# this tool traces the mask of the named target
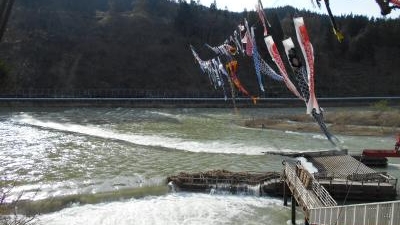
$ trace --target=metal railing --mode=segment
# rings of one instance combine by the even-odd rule
[[[325,206],[337,206],[337,202],[336,202],[325,188],[313,179],[312,184],[312,189],[314,192],[322,202],[324,205]]]
[[[215,91],[190,91],[160,90],[149,90],[133,89],[115,88],[113,89],[18,89],[0,92],[0,97],[5,98],[221,98],[225,97],[219,92]]]
[[[141,89],[121,88],[99,89],[101,88],[87,89],[78,89],[68,88],[54,89],[50,88],[46,89],[34,88],[26,88],[28,89],[0,90],[0,98],[225,98],[222,92],[218,90],[153,90]],[[357,97],[345,96],[338,97],[320,96],[319,100],[323,101],[342,102],[340,101],[349,102],[366,102],[384,100],[399,102],[400,100],[400,96],[361,96]],[[261,94],[260,98],[272,99],[277,98],[283,99],[298,100],[280,87],[278,87],[269,93]],[[237,97],[247,98],[239,93]]]
[[[314,178],[310,176],[311,182],[311,188],[315,195],[321,202],[323,207],[324,206],[336,206],[337,204],[336,202],[325,188],[317,182]],[[303,192],[309,193],[297,175],[295,171],[295,165],[291,165],[287,162],[285,165],[285,173],[287,174],[289,182],[291,182],[296,185],[294,185],[296,190]],[[304,194],[303,197],[307,197]]]
[[[299,199],[304,205],[301,206],[305,207],[308,211],[308,209],[320,207],[324,206],[322,202],[317,198],[317,196],[312,195],[309,190],[306,189],[302,182],[297,175],[294,169],[295,165],[290,165],[290,163],[286,162],[284,171],[289,188],[293,186],[294,190],[292,190],[292,194],[299,197]]]
[[[393,201],[389,202],[373,203],[350,205],[329,207],[313,208],[309,210],[310,214],[309,220],[309,224],[322,225],[364,225],[396,225],[400,224],[400,201]]]

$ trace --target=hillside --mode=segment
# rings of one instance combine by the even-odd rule
[[[260,25],[254,12],[235,13],[202,6],[194,2],[155,0],[87,0],[83,1],[57,0],[22,0],[16,2],[3,41],[0,45],[0,93],[7,93],[17,89],[67,89],[76,90],[99,89],[123,89],[152,90],[182,93],[191,92],[215,92],[196,64],[189,49],[189,44],[195,46],[202,58],[207,59],[213,56],[210,50],[203,47],[204,43],[219,45],[228,37],[245,16],[251,24]],[[400,25],[397,20],[370,19],[358,16],[349,16],[336,18],[346,38],[344,43],[338,43],[331,32],[328,17],[298,10],[288,7],[276,9],[267,9],[267,16],[273,26],[271,30],[277,41],[287,35],[294,37],[294,29],[290,18],[295,14],[304,16],[316,54],[316,87],[318,96],[400,96],[398,71],[400,66],[400,57],[396,57],[400,52],[400,44],[397,39],[400,35]],[[245,86],[255,94],[259,94],[251,58],[239,57],[240,66],[239,75]],[[267,96],[291,96],[289,92],[279,84],[266,79]],[[270,62],[261,38],[258,42],[260,51],[265,59]]]

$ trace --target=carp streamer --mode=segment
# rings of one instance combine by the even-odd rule
[[[296,47],[291,37],[282,41],[287,58],[291,69],[297,82],[297,88],[290,79],[288,72],[279,52],[276,44],[272,36],[268,30],[271,26],[267,19],[261,1],[259,0],[256,9],[263,31],[263,36],[269,55],[279,71],[279,73],[275,72],[261,56],[258,50],[254,29],[254,25],[250,27],[246,18],[222,44],[215,46],[205,44],[216,56],[208,60],[202,60],[197,53],[191,44],[190,47],[193,55],[200,67],[203,73],[207,75],[212,86],[216,89],[220,89],[224,92],[225,100],[227,98],[225,85],[230,88],[234,106],[236,110],[235,102],[236,90],[252,100],[255,105],[259,97],[253,96],[244,86],[238,77],[238,70],[239,66],[237,57],[252,57],[257,80],[261,92],[265,92],[263,76],[267,76],[278,82],[284,82],[286,87],[298,98],[304,101],[306,108],[306,113],[313,117],[328,140],[336,147],[338,147],[339,140],[333,135],[329,131],[324,121],[323,109],[319,106],[315,92],[315,85],[314,50],[306,27],[302,17],[293,18],[294,28],[296,32],[297,41],[301,51],[296,51]],[[324,0],[329,14],[334,31],[339,41],[343,41],[343,36],[337,27],[329,6],[329,0]],[[400,6],[400,0],[375,0],[378,1],[388,1],[390,4]],[[320,0],[311,0],[316,2],[320,6]]]
[[[268,33],[266,23],[267,21],[268,27],[272,27],[271,26],[269,22],[266,17],[263,6],[261,0],[259,0],[258,3],[257,7],[256,5],[256,10],[260,20],[263,26],[264,32],[264,37],[268,35]]]
[[[251,95],[242,84],[237,75],[238,67],[238,61],[233,59],[233,56],[237,54],[236,48],[229,44],[227,40],[226,43],[214,47],[206,43],[205,46],[212,50],[218,57],[205,61],[201,60],[197,53],[194,49],[194,47],[190,45],[191,50],[193,55],[199,64],[203,72],[207,74],[211,83],[215,89],[220,88],[224,91],[225,99],[227,99],[225,89],[225,85],[223,77],[228,81],[231,92],[233,104],[235,105],[235,92],[234,87],[236,87],[238,91],[242,93],[247,97],[251,98],[255,105],[258,98]],[[220,58],[220,56],[225,58],[227,62],[224,69],[223,63]]]
[[[277,66],[280,72],[283,77],[284,82],[289,90],[300,99],[304,99],[303,98],[300,94],[295,86],[291,81],[286,70],[283,62],[280,56],[279,52],[275,43],[272,37],[273,36],[268,36],[264,38],[268,51],[273,60]]]
[[[300,99],[304,99],[303,98],[299,93],[297,89],[293,83],[291,81],[285,68],[285,66],[280,56],[279,52],[273,39],[271,35],[268,35],[268,33],[265,24],[266,17],[260,0],[259,0],[257,5],[256,8],[258,12],[259,18],[261,21],[263,25],[264,31],[264,40],[268,50],[269,54],[275,63],[279,70],[283,80],[289,90]],[[246,21],[245,25],[248,26]]]
[[[311,113],[312,109],[315,109],[319,113],[320,113],[318,104],[317,100],[315,96],[314,83],[314,54],[312,45],[309,38],[307,30],[305,26],[304,21],[302,17],[298,17],[293,19],[297,36],[297,38],[303,54],[306,60],[305,65],[307,70],[309,91],[309,97],[310,98],[306,99],[307,103],[307,114]]]
[[[275,72],[261,57],[259,53],[256,45],[254,31],[254,27],[252,27],[251,30],[251,39],[253,47],[252,56],[255,69],[260,89],[262,92],[266,92],[265,91],[263,83],[263,79],[262,75],[265,75],[277,81],[281,82],[285,79],[283,77]]]
[[[284,46],[286,55],[289,61],[289,63],[295,75],[295,77],[300,88],[301,93],[304,99],[306,106],[308,106],[307,99],[310,99],[309,76],[308,78],[306,66],[302,64],[302,62],[297,52],[294,44],[291,38],[287,38],[282,42]],[[338,147],[339,140],[335,136],[330,133],[324,121],[323,116],[323,111],[318,105],[318,111],[314,107],[310,113],[314,120],[315,120],[326,137],[331,143],[333,146]]]
[[[224,81],[222,77],[222,75],[223,75],[227,74],[222,71],[221,72],[220,66],[219,64],[220,60],[218,57],[205,61],[201,59],[197,53],[192,45],[190,45],[191,50],[194,57],[198,63],[203,73],[207,74],[211,84],[215,89],[221,88],[223,91],[226,100],[227,98],[224,86]]]
[[[245,95],[249,97],[251,97],[250,96],[249,92],[245,89],[238,78],[236,74],[237,74],[238,67],[238,63],[236,60],[232,60],[226,64],[226,70],[227,70],[230,77],[237,89]]]

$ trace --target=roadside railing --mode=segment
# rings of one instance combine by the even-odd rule
[[[0,98],[225,98],[222,92],[218,90],[151,90],[141,89],[121,88],[99,89],[96,88],[92,89],[75,89],[71,88],[59,89],[50,89],[52,88],[44,89],[29,88],[27,89],[0,90]],[[338,97],[320,96],[319,101],[340,102],[359,102],[357,103],[376,101],[385,100],[399,102],[400,100],[400,96],[371,96],[353,97],[349,96],[345,97],[344,96]],[[281,88],[275,88],[257,97],[269,99],[280,98],[286,99],[299,100],[286,92],[282,92]],[[240,98],[241,97],[246,98],[246,96],[239,93],[236,97]],[[228,95],[227,98],[232,97]]]

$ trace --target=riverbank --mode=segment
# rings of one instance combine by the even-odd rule
[[[85,98],[67,98],[63,97],[57,98],[50,97],[40,98],[36,97],[32,98],[0,98],[0,107],[5,108],[48,107],[122,107],[145,108],[239,108],[289,108],[304,107],[304,103],[294,98],[258,98],[256,104],[248,98],[236,98],[235,105],[231,99],[217,98],[95,98],[91,97]],[[400,133],[400,109],[397,107],[400,101],[400,97],[347,97],[343,98],[319,98],[325,107],[363,107],[362,110],[350,110],[338,112],[324,112],[324,117],[327,127],[334,134],[377,136],[393,135],[395,133]],[[304,132],[319,132],[320,128],[309,115],[301,114],[295,115],[275,115],[264,118],[254,118],[244,122],[243,126],[254,128],[263,128]]]
[[[328,112],[324,113],[324,119],[327,126],[330,131],[335,134],[350,135],[373,136],[380,136],[395,135],[396,133],[400,133],[400,110],[396,109],[384,110],[384,111],[371,108],[355,110],[349,110],[337,112]],[[274,115],[264,118],[255,118],[245,121],[243,125],[252,128],[259,128],[285,130],[304,132],[319,132],[320,128],[310,115],[302,114],[298,114],[294,115]]]

